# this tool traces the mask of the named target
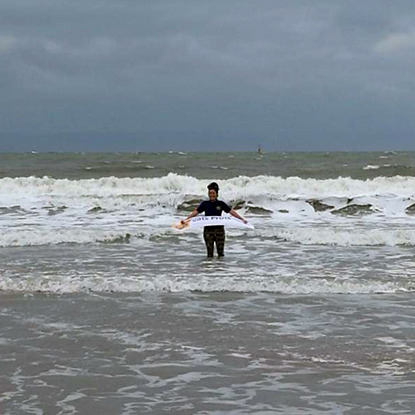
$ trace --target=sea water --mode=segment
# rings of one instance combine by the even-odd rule
[[[89,413],[114,414],[160,413],[309,414],[415,414],[415,215],[415,153],[169,153],[153,154],[0,154],[0,414],[66,414]],[[220,196],[253,224],[256,230],[227,228],[225,259],[207,259],[201,229],[175,230],[170,225],[185,217],[207,194],[207,185],[212,181],[219,182]]]

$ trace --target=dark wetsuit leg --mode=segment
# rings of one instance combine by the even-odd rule
[[[223,226],[219,227],[218,227],[215,232],[215,239],[218,256],[218,257],[222,257],[224,256],[225,236],[225,230]]]
[[[209,257],[213,257],[215,234],[214,229],[211,229],[211,227],[204,227],[204,232],[203,234],[207,250],[207,256]]]

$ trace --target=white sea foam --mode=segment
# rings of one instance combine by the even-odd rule
[[[54,195],[102,197],[125,195],[161,194],[175,192],[185,194],[206,194],[206,186],[210,180],[199,180],[193,177],[170,173],[166,176],[157,178],[122,178],[108,177],[97,179],[89,179],[75,180],[31,177],[19,178],[0,178],[0,193],[5,195],[15,193],[29,195]],[[311,179],[304,179],[297,177],[284,178],[271,176],[258,176],[252,177],[241,176],[219,181],[222,193],[228,198],[238,195],[278,195],[312,197],[350,197],[358,195],[370,195],[393,194],[397,196],[409,197],[415,195],[415,178],[398,176],[392,177],[378,177],[371,180],[359,180],[348,178],[327,179],[323,180]]]
[[[197,179],[186,176],[181,176],[174,174],[170,174],[160,178],[122,178],[108,177],[97,179],[85,179],[79,180],[59,179],[55,179],[47,177],[4,178],[0,179],[0,194],[9,195],[7,194],[27,195],[37,195],[89,197],[108,197],[124,195],[142,195],[159,194],[186,191],[184,190],[199,188]]]
[[[137,243],[137,240],[152,240],[156,238],[161,241],[178,235],[184,240],[192,237],[198,230],[178,232],[171,229],[170,223],[157,226],[144,226],[130,225],[118,226],[114,224],[114,229],[108,230],[84,227],[77,227],[57,229],[53,228],[41,227],[30,229],[7,229],[0,233],[0,247],[17,247],[65,244],[63,243],[78,244],[105,243]],[[293,226],[288,226],[283,227],[275,226],[269,226],[247,231],[243,230],[228,229],[228,236],[232,238],[238,238],[243,234],[248,234],[253,244],[258,240],[263,241],[272,239],[280,243],[290,242],[300,245],[355,246],[415,246],[415,230],[409,229],[368,229],[360,231],[353,229],[345,229],[327,225],[325,228],[320,225],[315,227]],[[270,246],[274,243],[269,241]]]
[[[28,177],[0,179],[0,189],[2,213],[0,227],[0,247],[46,245],[69,243],[84,244],[122,240],[128,232],[133,238],[171,237],[171,224],[186,214],[182,209],[179,213],[177,208],[182,202],[192,200],[188,208],[189,212],[195,203],[206,196],[206,186],[210,181],[174,174],[158,178],[108,178],[76,180]],[[347,178],[324,180],[262,176],[251,177],[241,176],[219,182],[221,193],[229,201],[243,200],[245,204],[241,211],[257,228],[253,236],[283,240],[304,245],[375,246],[381,245],[392,246],[402,245],[415,246],[415,217],[407,214],[405,209],[415,201],[415,178],[406,177],[380,178],[364,181]],[[337,216],[330,212],[351,204],[371,204],[368,216]],[[333,207],[323,212],[315,212],[312,206],[308,203],[309,199],[316,199]],[[355,225],[368,224],[357,233]],[[19,210],[8,208],[19,205]],[[247,209],[248,206],[262,209]],[[346,222],[349,228],[341,227]]]
[[[79,229],[75,228],[69,229],[55,229],[39,228],[41,229],[21,230],[14,229],[3,231],[0,235],[0,247],[19,247],[28,246],[51,245],[56,245],[65,243],[78,244],[118,242],[122,242],[129,238],[127,235],[128,232],[105,231],[97,229]]]
[[[167,208],[172,209],[190,197],[193,199],[206,197],[206,187],[210,180],[199,180],[193,177],[171,174],[158,178],[119,178],[111,177],[96,179],[76,180],[28,177],[24,178],[0,178],[1,205],[5,207],[18,205],[29,211],[39,211],[46,206],[65,206],[70,208],[65,214],[71,214],[71,210],[89,210],[98,206],[109,211],[123,212],[124,209],[136,210],[140,208],[147,213],[156,208]],[[390,215],[405,214],[405,208],[415,201],[415,178],[401,177],[386,178],[382,177],[364,181],[345,178],[323,180],[303,179],[296,177],[284,178],[269,176],[261,176],[251,177],[242,176],[220,181],[221,193],[226,201],[239,200],[250,201],[256,206],[263,207],[275,212],[282,210],[291,214],[298,214],[304,212],[314,213],[313,209],[305,202],[309,199],[317,199],[338,208],[344,207],[351,200],[355,203],[370,203],[383,214]]]
[[[262,277],[243,278],[239,275],[217,278],[206,277],[201,275],[187,279],[164,276],[160,275],[156,278],[116,278],[96,276],[83,278],[72,276],[52,279],[43,277],[29,277],[13,278],[3,277],[0,281],[0,291],[33,292],[48,292],[57,294],[87,292],[189,292],[193,291],[206,292],[264,292],[288,294],[354,294],[393,293],[411,290],[406,285],[391,282],[369,281],[331,281],[320,279],[318,283],[314,280],[305,280],[301,278],[292,278],[289,282],[267,277]]]
[[[263,232],[267,236],[271,235],[278,239],[305,245],[323,245],[348,246],[415,246],[415,230],[399,229],[394,230],[380,229],[371,229],[360,232],[353,229],[348,230],[338,229],[332,227],[322,228],[305,228],[301,227],[292,229],[278,230],[267,230]]]

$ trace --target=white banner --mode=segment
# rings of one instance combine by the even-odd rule
[[[198,216],[188,220],[183,224],[180,222],[174,225],[175,229],[200,228],[206,226],[218,226],[220,225],[228,227],[233,227],[254,229],[253,225],[249,223],[244,223],[243,221],[232,216]]]

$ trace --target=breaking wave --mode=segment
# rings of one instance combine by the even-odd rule
[[[0,194],[14,194],[64,196],[72,196],[105,197],[125,195],[148,195],[178,193],[185,194],[206,194],[206,186],[210,180],[200,180],[190,176],[171,173],[165,176],[157,178],[125,178],[107,177],[96,179],[85,179],[77,180],[30,177],[0,179]],[[301,195],[305,197],[326,197],[330,196],[347,197],[358,195],[367,195],[390,194],[408,197],[415,195],[415,178],[399,176],[389,177],[377,177],[373,179],[360,180],[343,177],[322,180],[314,179],[304,179],[297,177],[284,178],[272,176],[258,176],[254,177],[241,176],[220,181],[221,192],[228,198],[244,195]]]
[[[398,229],[396,230],[379,230],[375,229],[358,232],[351,230],[334,229],[331,227],[310,229],[300,228],[263,232],[266,234],[271,235],[278,240],[292,242],[303,245],[309,245],[348,246],[415,246],[415,230]]]
[[[253,231],[239,230],[232,229],[228,230],[228,237],[232,239],[249,238],[253,243],[258,240],[263,244],[266,240],[270,249],[277,243],[292,243],[298,245],[319,245],[351,247],[356,246],[415,246],[415,230],[407,229],[370,229],[360,232],[338,228],[332,226],[311,228],[299,227],[289,227],[282,229],[278,226],[271,226],[264,228],[257,228]],[[50,246],[64,244],[115,244],[136,243],[140,240],[145,240],[157,243],[171,242],[175,238],[185,239],[196,234],[200,235],[200,230],[195,230],[182,232],[173,230],[169,226],[143,228],[139,231],[135,230],[125,231],[105,231],[90,229],[67,229],[58,231],[51,229],[21,230],[10,230],[0,233],[0,247],[24,247],[48,245]]]
[[[293,278],[288,281],[270,277],[261,277],[243,278],[239,275],[229,276],[221,276],[221,278],[213,278],[206,276],[194,277],[186,279],[179,277],[169,277],[160,275],[156,278],[151,279],[137,277],[119,278],[102,277],[98,276],[78,278],[73,276],[56,279],[37,277],[9,278],[5,277],[0,280],[0,291],[29,292],[41,292],[57,294],[66,294],[95,292],[99,293],[110,292],[125,293],[156,292],[238,292],[242,293],[257,292],[267,292],[271,293],[307,295],[312,294],[367,294],[390,293],[414,291],[415,287],[409,283],[404,283],[373,281],[332,281],[320,279],[318,283],[314,280],[305,280],[301,278]]]
[[[1,207],[0,247],[18,247],[67,244],[122,243],[134,242],[140,239],[162,242],[174,235],[171,224],[191,211],[206,194],[206,186],[210,180],[200,180],[193,177],[170,173],[166,176],[157,178],[118,178],[112,177],[76,180],[29,177],[0,179]],[[219,181],[221,195],[253,223],[257,229],[248,236],[252,239],[263,240],[271,239],[270,244],[287,242],[302,245],[373,246],[415,246],[414,216],[415,210],[415,177],[380,177],[370,180],[358,180],[347,178],[320,180],[294,177],[284,178],[270,176],[240,177]],[[356,226],[362,223],[363,217],[366,221],[360,232],[356,232]],[[179,237],[188,238],[190,232]]]

